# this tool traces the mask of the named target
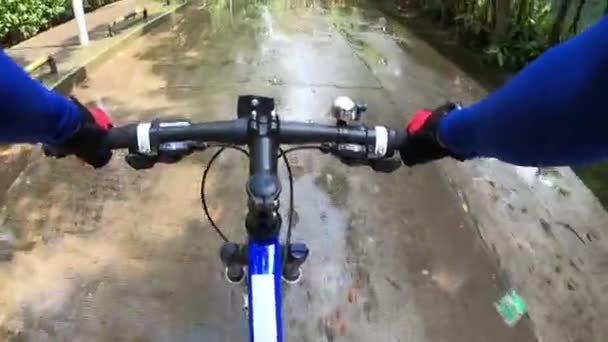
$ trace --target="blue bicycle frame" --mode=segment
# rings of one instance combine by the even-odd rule
[[[248,244],[248,286],[250,341],[259,342],[279,342],[283,340],[281,305],[281,246],[277,238],[273,238],[266,241],[256,241],[250,240]]]

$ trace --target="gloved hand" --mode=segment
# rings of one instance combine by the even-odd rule
[[[452,102],[439,107],[432,111],[427,109],[418,110],[407,125],[406,130],[408,134],[407,142],[400,148],[400,153],[403,163],[408,166],[425,163],[445,157],[449,156],[462,161],[464,159],[451,152],[442,145],[438,139],[437,134],[439,123],[443,117],[458,106]]]
[[[112,126],[111,120],[105,112],[98,108],[85,108],[79,101],[72,97],[71,99],[79,109],[81,117],[81,121],[80,125],[71,137],[64,143],[58,146],[43,146],[44,153],[49,156],[59,156],[67,154],[73,154],[95,168],[99,168],[105,166],[111,158],[112,152],[106,144],[105,136]]]

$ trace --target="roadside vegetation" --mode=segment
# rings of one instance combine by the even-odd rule
[[[71,6],[71,0],[0,0],[0,44],[5,47],[12,45],[31,37],[37,33],[47,29],[57,24],[67,21],[73,17]],[[85,2],[85,8],[91,10],[102,6],[116,0],[91,0]]]
[[[462,45],[482,51],[485,55],[488,62],[512,70],[519,69],[548,48],[581,31],[608,12],[608,1],[604,0],[396,0],[397,8],[405,13],[415,11],[436,20],[443,28],[453,31]]]

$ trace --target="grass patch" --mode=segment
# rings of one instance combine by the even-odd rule
[[[606,210],[608,210],[608,162],[600,162],[592,164],[573,168],[575,172],[592,192],[593,192]]]

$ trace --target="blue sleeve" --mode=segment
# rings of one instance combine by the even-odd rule
[[[52,92],[36,81],[31,78],[0,49],[0,144],[15,143],[39,143],[60,144],[66,140],[78,127],[80,120],[80,115],[76,106],[71,100],[59,94]]]
[[[572,39],[547,51],[523,70],[504,86],[486,98],[466,108],[452,112],[440,123],[438,135],[440,140],[448,149],[467,157],[492,157],[515,164],[530,166],[556,166],[581,164],[608,157],[608,17],[604,17],[599,23]]]

